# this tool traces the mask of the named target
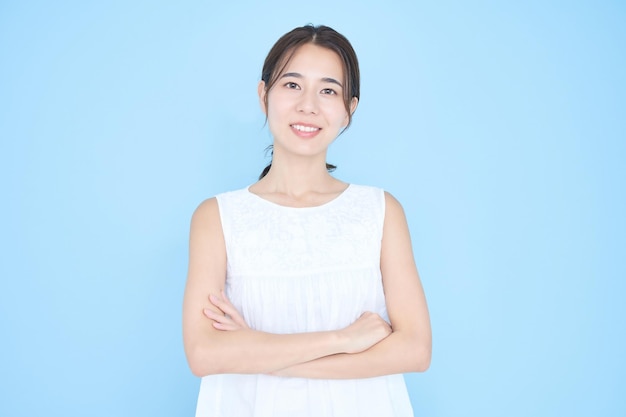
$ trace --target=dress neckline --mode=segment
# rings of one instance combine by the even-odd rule
[[[338,201],[342,199],[348,192],[352,188],[352,184],[348,183],[347,187],[339,194],[335,197],[328,201],[322,204],[314,206],[296,207],[282,205],[271,201],[264,198],[250,191],[249,189],[251,185],[245,188],[246,193],[255,198],[269,205],[283,209],[290,210],[311,210],[323,208],[333,204]]]

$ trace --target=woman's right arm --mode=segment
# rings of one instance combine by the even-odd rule
[[[234,331],[222,331],[215,328],[212,320],[208,320],[203,313],[203,309],[210,309],[216,314],[224,314],[209,301],[209,296],[221,294],[225,284],[226,270],[226,252],[217,201],[213,198],[203,202],[193,214],[191,225],[189,248],[189,265],[183,305],[183,337],[186,356],[191,370],[197,376],[225,373],[268,373],[297,364],[339,353],[355,353],[366,349],[389,335],[389,329],[385,322],[376,315],[364,316],[348,328],[338,331],[292,334],[272,334],[244,328]]]

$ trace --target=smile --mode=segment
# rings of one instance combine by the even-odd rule
[[[309,133],[319,131],[320,129],[321,128],[311,126],[307,126],[295,124],[290,126],[297,131]]]

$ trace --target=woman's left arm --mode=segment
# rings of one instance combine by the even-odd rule
[[[381,252],[381,269],[387,309],[393,333],[364,352],[353,354],[338,354],[324,357],[289,367],[273,373],[282,376],[331,379],[364,378],[392,374],[411,372],[423,372],[430,366],[432,338],[429,315],[426,300],[414,260],[410,236],[405,215],[401,205],[394,197],[385,193],[386,205]]]

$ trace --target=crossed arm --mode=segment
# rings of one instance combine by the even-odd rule
[[[336,331],[292,334],[271,334],[250,329],[237,311],[222,293],[225,282],[226,254],[217,203],[213,198],[201,204],[194,214],[191,225],[189,270],[183,308],[183,335],[186,355],[192,372],[199,376],[220,373],[270,373],[275,375],[314,378],[362,378],[397,373],[425,371],[429,366],[431,354],[431,330],[425,297],[413,259],[409,233],[402,207],[391,195],[387,194],[381,257],[381,268],[386,301],[391,327],[375,313],[365,313],[350,326]]]

